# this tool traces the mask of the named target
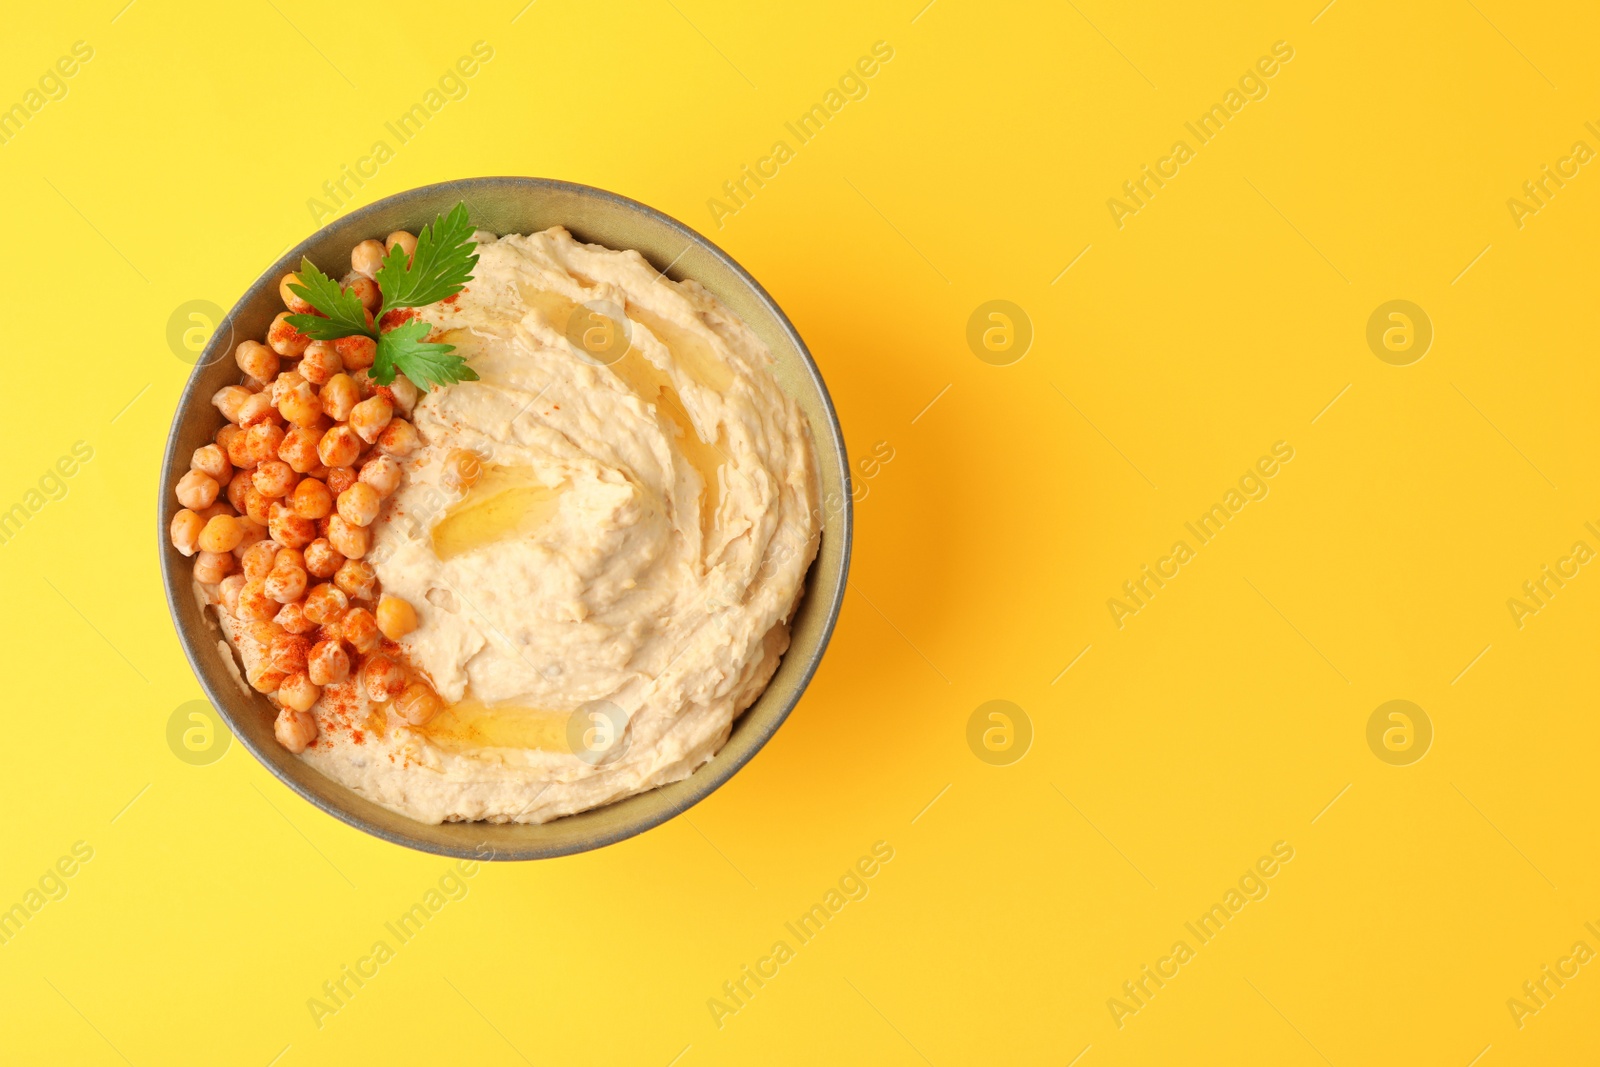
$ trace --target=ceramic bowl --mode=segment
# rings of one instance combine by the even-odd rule
[[[560,856],[612,844],[665,822],[707,796],[749,762],[786,719],[817,669],[841,607],[850,557],[852,514],[848,458],[839,422],[818,369],[792,324],[765,290],[725,252],[689,227],[637,201],[591,187],[543,178],[491,177],[458,180],[405,191],[338,218],[284,254],[244,293],[202,352],[175,412],[161,472],[157,535],[169,608],[187,656],[206,694],[246,748],[289,787],[322,810],[381,839],[424,851],[463,858],[519,860]],[[223,421],[209,399],[220,388],[241,378],[231,353],[239,340],[262,337],[272,318],[283,309],[277,283],[307,256],[338,277],[355,243],[403,229],[414,232],[459,202],[465,202],[475,226],[500,234],[536,232],[559,223],[580,239],[616,249],[636,249],[673,280],[696,279],[739,315],[772,350],[776,378],[809,418],[818,456],[825,531],[792,627],[791,646],[766,691],[735,723],[729,740],[716,756],[685,780],[541,825],[471,823],[424,824],[379,806],[315,771],[280,746],[273,737],[274,708],[264,695],[240,690],[214,617],[201,610],[192,583],[192,562],[172,548],[167,531],[178,505],[173,492],[195,448],[210,442]]]

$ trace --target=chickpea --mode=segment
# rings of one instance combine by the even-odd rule
[[[272,641],[283,631],[270,621],[249,618],[242,614],[242,607],[238,616],[242,632],[238,643],[240,651],[248,658],[264,659]],[[244,595],[249,585],[248,580],[239,592],[240,598]],[[270,667],[269,663],[262,662],[262,666]]]
[[[254,393],[240,385],[230,385],[219,390],[212,396],[212,403],[230,423],[238,423],[239,412],[243,405]]]
[[[334,548],[348,558],[358,559],[366,554],[371,548],[371,529],[354,525],[348,522],[341,515],[334,515],[327,518],[328,526],[326,536]]]
[[[297,567],[304,568],[305,560],[303,552],[299,548],[280,547],[275,554],[273,563],[274,567],[291,565]]]
[[[312,727],[318,722],[314,717],[310,717],[310,710],[322,693],[322,686],[312,685],[312,681],[303,670],[287,676],[278,687],[278,700],[283,706],[278,715],[287,712],[312,718]],[[274,722],[274,733],[278,732]]]
[[[316,386],[324,385],[329,379],[343,370],[343,365],[334,342],[324,341],[313,341],[307,348],[298,369],[306,381]]]
[[[195,511],[185,508],[177,512],[169,525],[169,533],[172,544],[185,557],[193,556],[198,548],[199,536],[207,523]]]
[[[410,416],[421,393],[420,388],[404,375],[397,372],[394,380],[389,387],[390,392],[395,408],[405,416]]]
[[[302,285],[298,275],[294,273],[288,273],[281,279],[279,287],[280,296],[289,312],[296,314],[310,314],[314,312],[314,307],[291,289],[291,285]]]
[[[220,484],[224,484],[230,480],[232,475],[232,468],[224,450],[216,444],[207,444],[195,450],[191,459],[191,469],[199,471],[211,477]]]
[[[283,707],[297,713],[308,713],[320,695],[320,688],[311,682],[306,674],[302,671],[289,674],[280,685],[277,691],[278,698]]]
[[[397,715],[412,726],[423,726],[433,719],[442,709],[442,701],[429,685],[422,682],[413,682],[404,689],[395,702],[394,708]]]
[[[277,453],[287,435],[282,427],[270,422],[262,422],[250,427],[243,436],[245,443],[245,455],[249,462],[244,466],[252,466],[276,458]]]
[[[269,693],[276,691],[286,676],[281,672],[264,665],[259,665],[254,670],[247,672],[247,680],[258,692]]]
[[[334,501],[333,495],[325,484],[316,478],[305,477],[295,488],[290,501],[291,506],[297,514],[306,519],[321,519],[332,513]]]
[[[377,517],[383,500],[373,487],[363,482],[359,481],[337,497],[337,510],[340,517],[346,522],[359,527],[369,527]]]
[[[360,399],[359,390],[354,379],[348,374],[340,372],[329,378],[322,388],[320,398],[325,413],[335,420],[342,421],[349,418],[351,412]]]
[[[244,636],[254,653],[263,658],[267,656],[272,642],[283,632],[275,623],[264,620],[244,620]]]
[[[289,633],[303,635],[311,633],[318,629],[318,624],[305,617],[302,602],[292,602],[283,605],[273,618],[273,622]]]
[[[244,633],[240,646],[242,651],[247,651],[256,660],[257,670],[272,670],[269,654],[272,642],[283,633],[280,627],[268,620],[248,619],[241,616],[241,622]]]
[[[384,594],[377,605],[376,620],[378,627],[385,637],[396,641],[418,628],[418,615],[410,603],[398,597],[388,594]]]
[[[272,570],[264,581],[263,590],[268,597],[280,604],[284,604],[297,601],[304,594],[307,583],[307,573],[303,567],[294,565],[275,564]]]
[[[385,242],[386,250],[391,250],[397,245],[401,246],[407,259],[408,264],[415,253],[417,242],[416,237],[409,232],[401,230],[389,234]]]
[[[296,473],[307,474],[322,464],[317,451],[317,446],[325,432],[313,426],[297,426],[287,432],[277,451],[277,457],[287,463]]]
[[[285,633],[276,636],[271,642],[267,653],[267,657],[271,667],[290,675],[306,670],[308,654],[312,646],[312,642],[304,636]]]
[[[314,425],[323,413],[321,401],[316,391],[309,381],[301,378],[296,384],[282,391],[278,403],[278,410],[285,420],[295,427]]]
[[[236,613],[239,594],[246,582],[245,576],[238,573],[232,573],[222,580],[219,587],[220,602],[225,611],[231,615]]]
[[[280,460],[274,459],[261,462],[253,472],[252,483],[257,492],[267,498],[279,498],[288,495],[296,486],[298,476],[289,464]]]
[[[340,634],[358,653],[366,654],[376,651],[382,643],[382,636],[372,612],[365,608],[357,606],[348,610],[339,623]]]
[[[236,563],[231,553],[210,552],[202,549],[194,557],[194,579],[203,584],[215,584],[220,582],[232,572]]]
[[[270,572],[275,562],[275,558],[278,547],[276,543],[270,540],[263,540],[257,542],[246,551],[241,559],[241,563],[245,576],[251,580],[264,580]]]
[[[393,406],[389,399],[379,394],[360,402],[353,407],[349,415],[349,426],[368,444],[374,443],[393,416]]]
[[[348,425],[336,425],[325,433],[318,445],[318,454],[323,463],[330,467],[349,466],[359,457],[362,447],[362,442],[358,435]]]
[[[236,347],[235,360],[241,370],[247,375],[262,381],[270,381],[278,372],[280,365],[279,353],[259,342],[247,339]]]
[[[369,697],[376,702],[385,702],[402,693],[406,688],[407,684],[404,672],[400,666],[387,656],[379,654],[369,657],[361,669],[361,681]]]
[[[363,335],[352,335],[335,340],[334,346],[344,368],[349,371],[357,371],[370,368],[376,360],[376,342],[370,337]]]
[[[284,748],[294,754],[300,754],[317,739],[318,730],[315,718],[308,710],[299,710],[289,707],[285,707],[280,710],[274,725],[274,736]]]
[[[377,240],[368,239],[361,242],[354,247],[351,254],[351,266],[354,271],[370,278],[375,276],[382,265],[386,252],[385,245]]]
[[[245,492],[245,503],[246,515],[252,520],[267,528],[270,536],[272,498],[267,497],[259,492],[252,484]]]
[[[281,424],[282,417],[273,402],[271,393],[265,390],[254,394],[241,406],[239,413],[240,425],[248,428],[263,423]]]
[[[305,568],[312,576],[325,579],[334,577],[346,561],[344,556],[336,550],[326,538],[317,538],[305,547]]]
[[[207,522],[198,539],[199,547],[204,551],[216,553],[230,553],[241,541],[243,533],[238,520],[232,516],[217,515]]]
[[[335,498],[355,484],[355,470],[348,467],[325,467],[326,473],[322,478],[322,484],[328,486],[328,492]],[[333,502],[328,502],[328,514],[333,514]]]
[[[369,314],[375,314],[383,302],[380,288],[374,279],[363,274],[357,274],[344,284],[343,288],[347,291],[355,294]]]
[[[293,548],[302,548],[316,538],[317,532],[314,523],[295,514],[291,509],[280,503],[271,504],[268,522],[268,529],[271,536],[278,544]]]
[[[215,502],[221,487],[216,480],[209,475],[199,471],[191,470],[181,477],[176,486],[176,497],[185,508],[196,510],[208,507]]]
[[[226,458],[229,442],[242,431],[240,427],[232,422],[227,422],[219,428],[214,437],[215,442]]]
[[[344,562],[334,576],[334,583],[352,598],[369,601],[375,599],[378,591],[376,571],[372,564],[364,560],[354,559]]]
[[[228,459],[237,472],[235,478],[242,472],[248,484],[249,474],[249,469],[255,465],[251,457],[250,444],[247,431],[242,431],[230,437],[226,447]]]
[[[341,617],[348,608],[348,598],[344,592],[330,583],[322,583],[313,588],[306,597],[303,607],[306,617],[319,624],[328,624]]]
[[[288,392],[306,381],[296,368],[282,370],[269,384],[266,388],[274,405],[278,405]]]
[[[233,516],[235,513],[228,503],[220,499],[211,505],[197,512],[202,519],[208,522],[213,518],[220,515]]]
[[[307,672],[311,681],[318,685],[340,684],[348,678],[351,666],[349,657],[338,640],[323,640],[316,643],[311,649],[307,657]]]
[[[394,492],[401,480],[401,470],[399,464],[393,457],[383,454],[379,454],[369,459],[361,466],[358,480],[374,489],[380,498],[386,498]]]
[[[408,456],[422,444],[418,432],[410,422],[396,417],[386,427],[376,443],[378,449],[382,452],[399,457]]]
[[[445,456],[441,472],[441,480],[446,487],[458,491],[465,491],[475,485],[481,478],[484,472],[484,466],[481,457],[474,452],[463,449],[452,449]]]
[[[310,343],[310,338],[300,332],[287,322],[289,312],[282,312],[275,317],[267,332],[267,345],[279,355],[294,358],[300,357]],[[259,377],[271,378],[271,374]]]
[[[266,595],[263,579],[248,579],[238,594],[236,612],[241,618],[262,621],[271,620],[279,610],[279,604]]]
[[[250,638],[252,652],[260,657],[266,657],[272,647],[272,642],[283,636],[283,627],[270,619],[251,619],[245,622],[245,637]],[[266,664],[268,668],[273,664]]]

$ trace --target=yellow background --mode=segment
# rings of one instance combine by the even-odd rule
[[[1600,120],[1592,9],[1490,0],[1235,4],[816,3],[788,10],[710,0],[365,5],[253,0],[229,5],[111,0],[13,10],[0,46],[0,105],[10,105],[80,39],[95,54],[0,152],[7,381],[0,508],[16,503],[80,439],[95,455],[0,553],[5,675],[0,907],[11,906],[78,840],[95,855],[0,953],[0,1058],[17,1063],[895,1063],[1567,1064],[1594,1055],[1600,966],[1592,962],[1519,1029],[1505,1003],[1600,923],[1593,656],[1600,582],[1592,564],[1519,629],[1505,603],[1597,525],[1594,257],[1600,178],[1591,162],[1520,229],[1505,203]],[[512,173],[565,178],[633,195],[708,233],[765,284],[793,318],[827,377],[854,456],[893,448],[859,504],[852,586],[828,658],[790,721],[747,769],[687,815],[624,844],[555,862],[488,866],[320,1030],[305,1004],[451,868],[353,831],[295,798],[236,744],[212,766],[183,764],[165,742],[172,710],[200,696],[162,603],[153,530],[158,458],[188,367],[166,343],[168,316],[188,300],[230,305],[267,263],[315,227],[306,205],[479,39],[495,56],[358,194],[359,204],[442,178]],[[1255,501],[1120,630],[1105,604],[1280,439],[1296,452]],[[1268,87],[1120,230],[1105,203],[1170,145],[1280,39],[1295,49]],[[1295,859],[1120,1030],[1106,1005],[1279,840]],[[717,228],[705,202],[759,157],[878,40],[895,56],[747,205]],[[715,1023],[707,1005],[880,840],[895,858],[738,1013]],[[1364,340],[1368,315],[1390,299],[1414,300],[1434,323],[1432,350],[1410,367],[1381,363]],[[1391,698],[1419,704],[1436,734],[1421,762],[1391,767],[1367,748],[1367,717]],[[1036,338],[1019,363],[992,367],[967,347],[967,317],[993,298],[1025,308]],[[1021,706],[1035,735],[1021,761],[992,767],[967,747],[968,716],[991,698]]]

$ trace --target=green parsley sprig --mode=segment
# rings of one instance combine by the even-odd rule
[[[478,260],[465,204],[458,203],[447,215],[441,215],[419,232],[414,254],[409,259],[399,244],[390,249],[375,277],[384,301],[371,326],[361,301],[303,257],[297,283],[289,288],[321,314],[291,314],[286,322],[313,340],[332,340],[349,336],[368,336],[378,344],[370,376],[380,385],[390,385],[399,371],[416,384],[428,387],[478,379],[476,372],[448,344],[424,341],[434,327],[415,318],[384,332],[377,329],[386,314],[396,309],[426,306],[460,292],[471,279]]]

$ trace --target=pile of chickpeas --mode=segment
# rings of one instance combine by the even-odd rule
[[[380,648],[384,637],[396,642],[419,625],[411,603],[380,591],[374,566],[365,560],[382,504],[401,484],[400,460],[420,447],[418,432],[407,419],[420,393],[401,373],[390,386],[378,386],[370,376],[377,343],[364,335],[314,342],[285,321],[290,314],[315,314],[314,309],[289,289],[298,277],[290,273],[279,284],[287,310],[274,318],[263,343],[247,339],[234,353],[245,379],[218,391],[211,400],[227,421],[211,443],[197,449],[175,492],[181,506],[169,528],[174,548],[193,559],[195,580],[218,589],[221,609],[243,624],[245,635],[262,653],[246,680],[279,704],[274,736],[290,752],[301,753],[318,738],[318,724],[311,710],[326,686],[347,682],[354,671],[371,700],[391,704],[400,719],[421,726],[436,716],[442,705],[434,690]],[[388,251],[397,245],[414,255],[415,236],[403,231],[356,245],[342,287],[360,298],[370,323],[383,298],[374,277]]]

